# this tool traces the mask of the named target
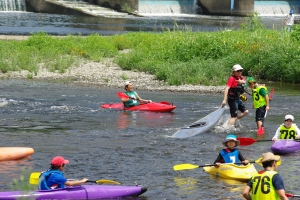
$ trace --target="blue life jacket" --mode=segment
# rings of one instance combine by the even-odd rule
[[[224,149],[219,153],[221,154],[223,158],[225,163],[235,163],[239,161],[239,151],[236,149],[231,150],[233,151],[229,151],[228,149]]]
[[[48,179],[51,175],[51,174],[55,173],[63,175],[61,171],[57,170],[52,170],[50,169],[46,171],[41,173],[40,177],[39,178],[39,190],[51,190],[51,188],[47,185],[47,181]]]

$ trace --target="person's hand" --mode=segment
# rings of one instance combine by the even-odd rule
[[[148,103],[151,103],[152,101],[153,100],[148,100]]]
[[[220,167],[221,163],[219,162],[215,163],[216,166],[214,167]]]
[[[226,100],[223,100],[222,102],[222,106],[223,108],[226,104]]]
[[[296,135],[296,138],[299,139],[300,137],[300,135]]]
[[[278,139],[274,137],[272,139],[273,143],[274,142]]]
[[[86,178],[84,178],[80,181],[83,183],[87,182],[89,180]]]
[[[249,164],[249,160],[245,160],[241,162],[244,164],[245,165]]]
[[[271,108],[268,106],[266,106],[266,110],[269,110]]]

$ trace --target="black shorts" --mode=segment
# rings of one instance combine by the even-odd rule
[[[228,98],[228,104],[230,108],[230,111],[231,117],[236,118],[237,116],[237,114],[238,110],[242,112],[243,113],[247,110],[244,104],[239,98],[235,99],[232,99]]]
[[[264,107],[261,107],[257,109],[256,108],[256,112],[255,121],[257,122],[258,121],[262,121],[263,122],[264,121],[264,117],[266,112],[266,106],[262,106]]]

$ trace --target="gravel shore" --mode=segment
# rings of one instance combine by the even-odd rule
[[[161,81],[156,80],[153,75],[142,72],[125,71],[123,70],[109,59],[108,59],[100,63],[91,61],[83,60],[78,67],[73,66],[69,68],[67,72],[62,74],[57,72],[50,72],[42,67],[37,74],[38,75],[34,75],[27,71],[14,72],[4,73],[6,74],[0,73],[0,77],[3,79],[28,79],[29,75],[34,80],[48,80],[61,81],[75,84],[79,84],[89,86],[94,86],[108,88],[123,89],[126,80],[132,81],[134,85],[136,90],[162,91],[181,92],[190,92],[204,94],[219,94],[223,93],[225,86],[212,86],[190,85],[171,86]],[[26,39],[30,36],[20,36],[0,35],[0,39],[5,40],[21,40]]]

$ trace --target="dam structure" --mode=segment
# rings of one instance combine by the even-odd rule
[[[291,9],[295,11],[295,15],[299,15],[300,9],[300,0],[0,0],[0,11],[26,11],[47,13],[54,14],[85,15],[112,17],[126,17],[128,13],[135,14],[140,16],[155,15],[159,16],[168,15],[217,15],[240,16],[245,16],[254,12],[256,12],[262,16],[280,16],[287,15]]]

